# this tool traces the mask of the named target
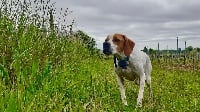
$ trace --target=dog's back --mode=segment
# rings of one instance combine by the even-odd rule
[[[137,50],[134,49],[130,56],[130,61],[136,68],[138,65],[139,68],[143,68],[144,72],[146,75],[150,75],[150,74],[152,70],[151,60],[150,59],[148,55],[142,51],[140,51],[136,49]]]

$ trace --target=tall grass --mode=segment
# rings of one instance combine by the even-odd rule
[[[200,104],[199,99],[200,88],[199,71],[184,71],[161,69],[157,63],[153,63],[152,84],[153,85],[154,101],[149,103],[147,92],[145,91],[144,104],[142,108],[135,108],[137,95],[138,91],[138,87],[132,83],[127,81],[126,84],[127,95],[129,106],[124,106],[121,101],[120,96],[113,69],[113,63],[111,59],[105,60],[96,53],[92,54],[88,49],[88,46],[86,45],[80,40],[71,35],[73,23],[66,24],[59,28],[53,25],[56,17],[54,6],[50,1],[36,1],[32,2],[22,1],[8,1],[5,0],[1,1],[0,20],[0,100],[0,111],[3,112],[25,111],[29,112],[40,111],[69,111],[73,112],[80,111],[200,111]],[[64,10],[64,15],[68,16],[69,12]],[[60,19],[60,21],[65,21],[64,19]]]
[[[0,101],[1,106],[0,111],[47,111],[52,110],[59,111],[63,110],[67,102],[67,91],[78,81],[73,81],[73,79],[77,74],[84,75],[83,72],[78,73],[86,63],[93,65],[91,57],[95,57],[95,55],[91,56],[91,55],[85,44],[83,44],[81,40],[75,40],[73,36],[70,35],[72,26],[71,24],[61,25],[61,28],[54,26],[54,21],[62,22],[64,24],[66,20],[62,19],[54,20],[56,11],[53,5],[48,1],[32,1],[34,2],[8,0],[1,1],[0,20],[0,79],[1,77],[0,92],[1,96]],[[63,14],[65,18],[69,14],[67,9]],[[86,73],[89,68],[86,67]]]

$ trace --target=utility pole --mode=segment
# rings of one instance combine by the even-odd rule
[[[186,64],[186,46],[187,44],[185,40],[185,45],[184,58],[184,64]]]
[[[162,57],[164,57],[164,61],[167,62],[168,57],[167,59],[168,55],[168,46],[167,44],[166,49],[165,56]]]
[[[158,43],[158,56],[157,54],[158,58],[158,62],[160,62],[159,57],[160,59],[160,50],[159,41]]]
[[[187,44],[185,40],[185,42],[185,49],[186,51],[186,46]]]
[[[178,52],[178,36],[177,38],[177,54]]]
[[[178,42],[178,35],[177,37],[177,56],[176,56],[178,60],[179,55]]]

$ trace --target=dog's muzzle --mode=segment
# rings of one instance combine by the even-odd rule
[[[103,53],[107,55],[113,54],[112,53],[111,48],[111,44],[108,42],[104,42],[103,45]]]

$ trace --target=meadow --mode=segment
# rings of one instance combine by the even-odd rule
[[[31,3],[23,1],[18,1],[10,0],[11,2],[4,0],[1,1],[0,16],[0,112],[43,112],[47,111],[56,112],[80,112],[123,111],[127,112],[140,111],[155,111],[196,112],[200,111],[200,77],[200,69],[180,69],[176,67],[170,67],[171,63],[158,62],[155,58],[152,62],[153,67],[152,76],[153,100],[148,100],[148,91],[145,89],[143,104],[143,108],[136,108],[136,100],[138,92],[138,87],[132,82],[126,80],[126,93],[129,106],[124,106],[121,101],[115,74],[113,68],[113,62],[112,57],[106,59],[94,49],[90,49],[83,39],[78,37],[83,35],[73,35],[72,31],[73,21],[69,23],[64,23],[61,28],[53,26],[56,16],[53,4],[49,1],[35,1]],[[62,9],[61,11],[66,19],[70,12],[71,11]],[[66,22],[63,18],[56,21]]]

